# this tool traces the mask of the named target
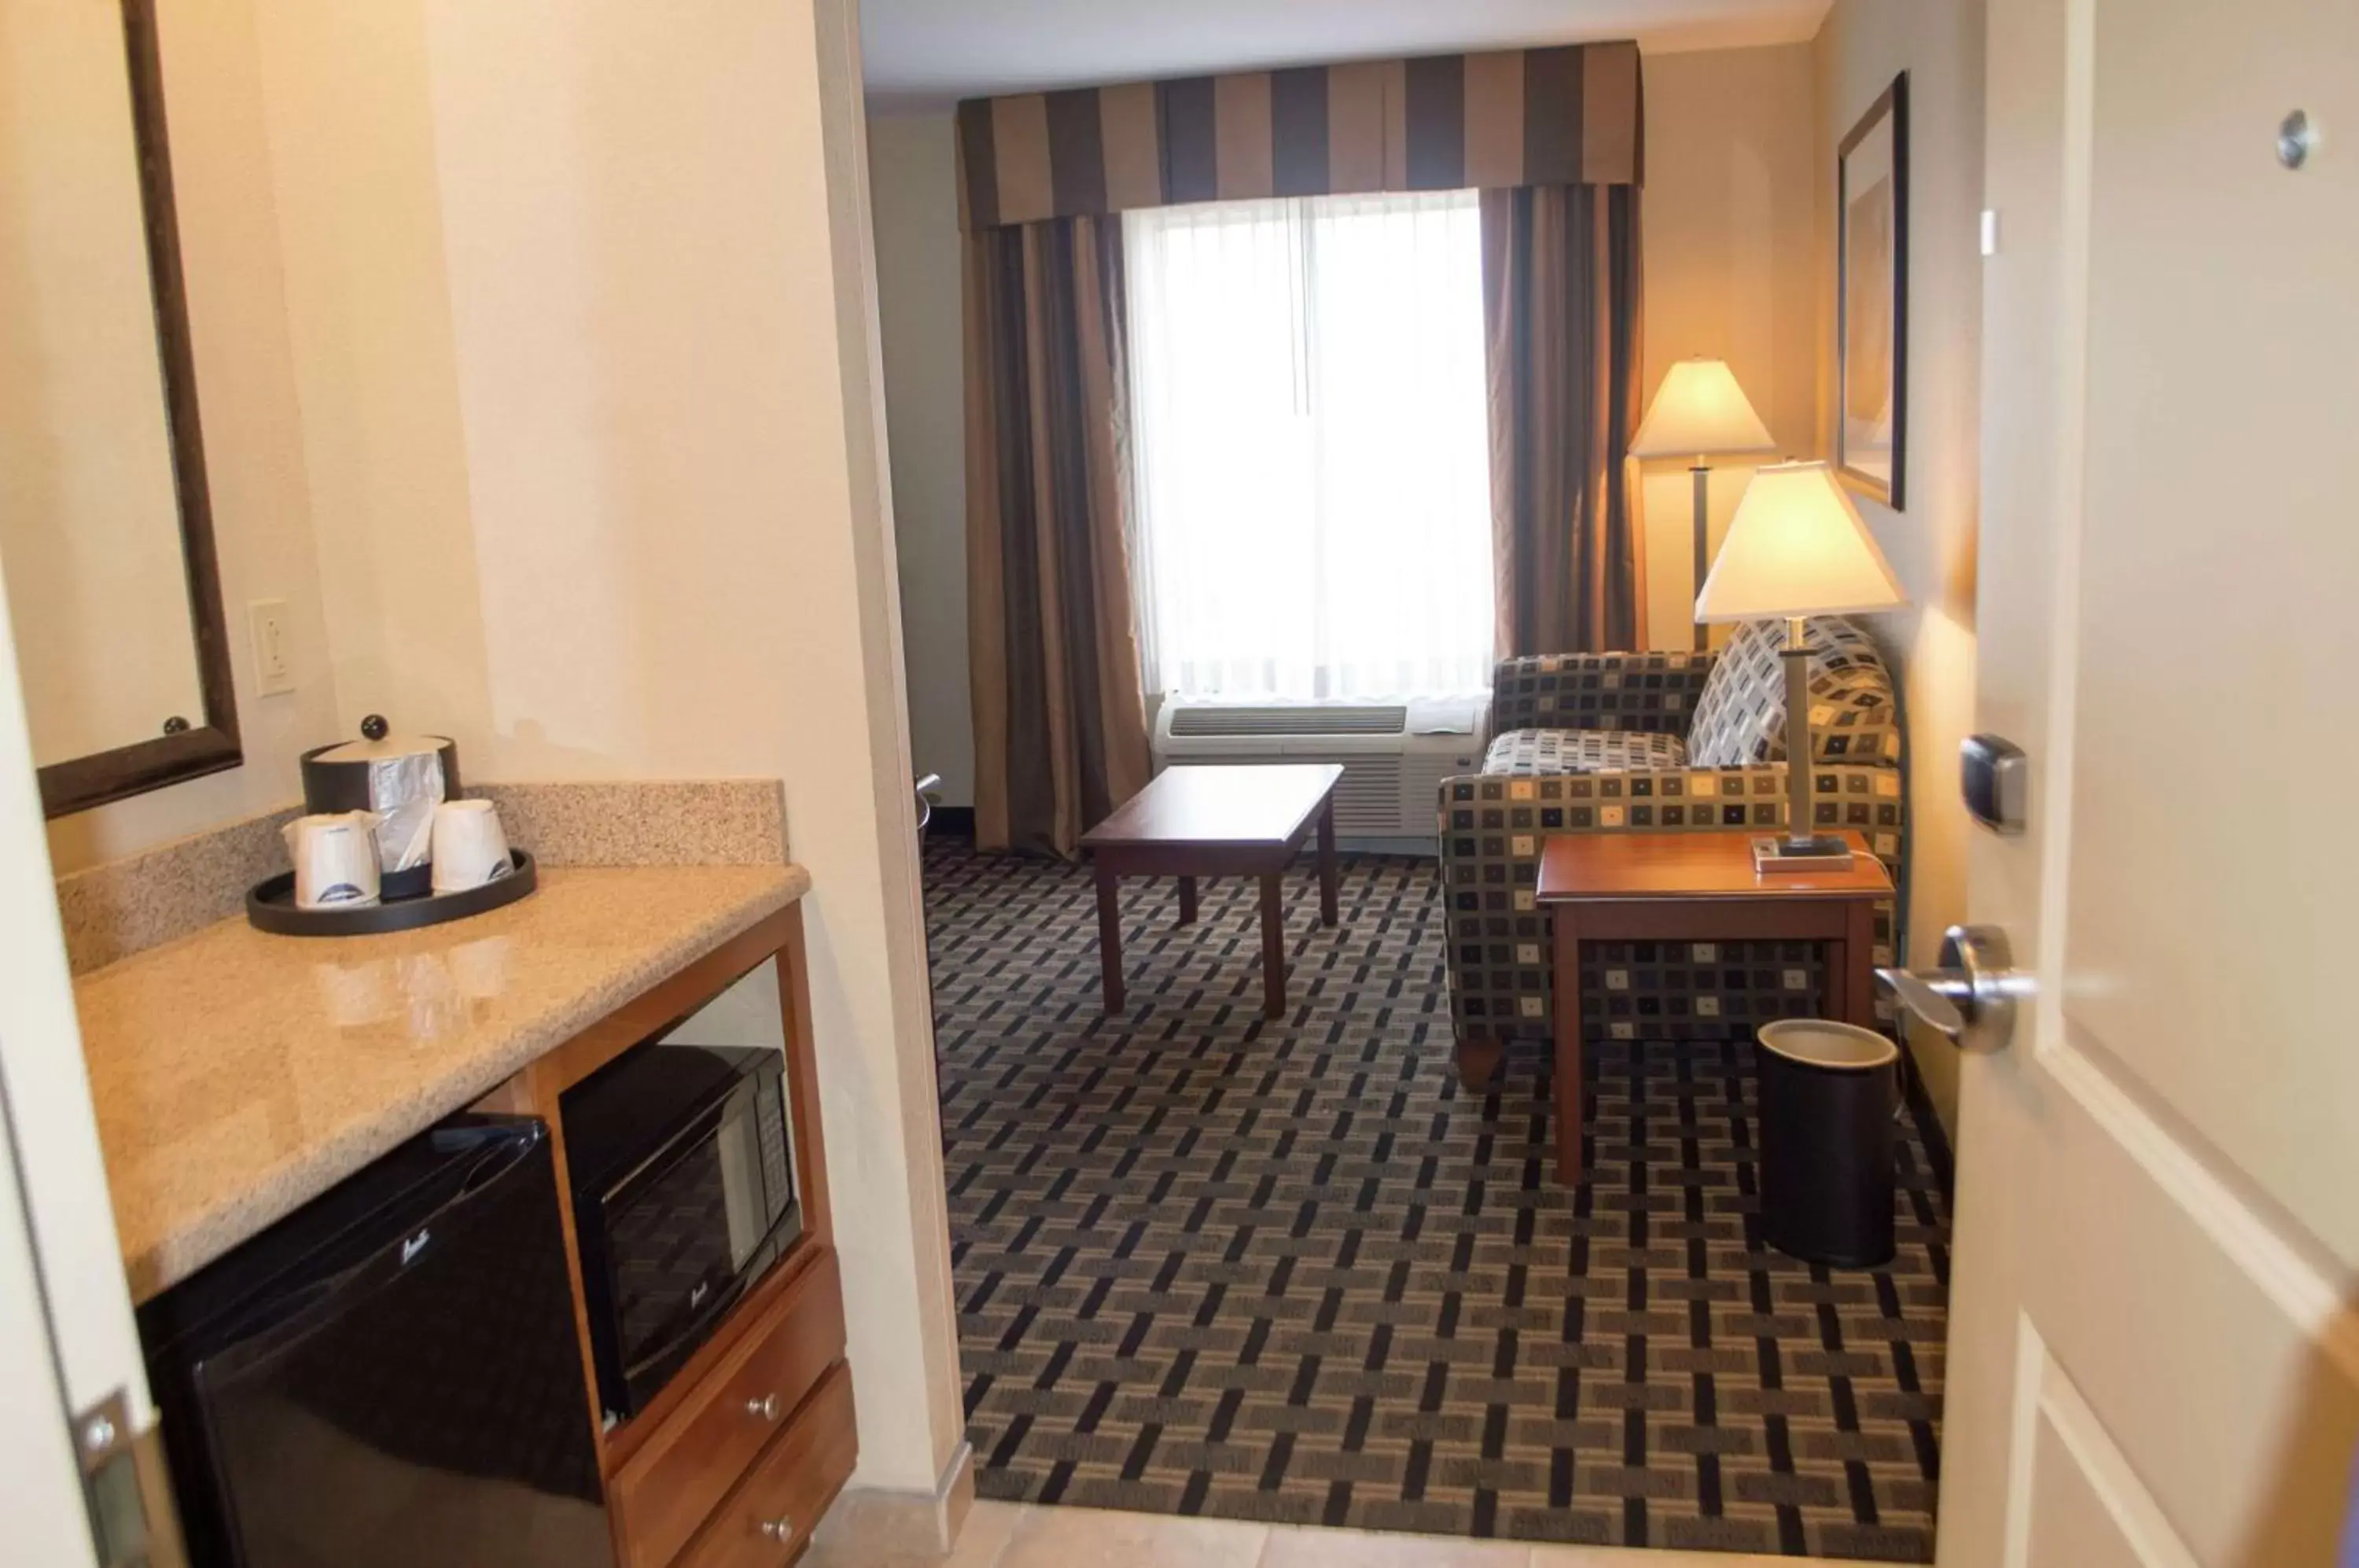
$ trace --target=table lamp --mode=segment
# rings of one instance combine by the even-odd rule
[[[1742,391],[1726,362],[1703,357],[1677,362],[1668,372],[1629,449],[1638,458],[1691,457],[1693,504],[1693,582],[1703,582],[1709,559],[1708,528],[1710,455],[1755,454],[1777,451],[1776,443]],[[1701,622],[1696,627],[1694,648],[1706,648],[1708,635]]]
[[[1809,871],[1847,867],[1854,857],[1843,838],[1816,836],[1811,808],[1813,766],[1804,618],[1880,611],[1904,604],[1907,597],[1857,510],[1825,462],[1779,464],[1760,469],[1741,502],[1695,605],[1699,624],[1785,618],[1788,626],[1784,648],[1789,789],[1788,825],[1785,839],[1756,838],[1754,848],[1756,871]]]

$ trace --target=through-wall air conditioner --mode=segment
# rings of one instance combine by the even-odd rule
[[[1338,836],[1356,840],[1435,840],[1440,781],[1453,775],[1480,772],[1484,749],[1489,700],[1481,694],[1387,702],[1238,702],[1166,700],[1158,713],[1154,744],[1155,766],[1335,762],[1345,769],[1334,797]]]

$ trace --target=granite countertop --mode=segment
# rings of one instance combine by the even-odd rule
[[[320,940],[264,935],[234,917],[80,976],[75,994],[122,1250],[134,1299],[143,1301],[193,1272],[435,1121],[473,1102],[516,1071],[810,889],[800,866],[776,865],[542,867],[538,891],[515,905],[452,924],[385,936]]]

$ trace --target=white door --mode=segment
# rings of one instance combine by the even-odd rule
[[[1940,1560],[1951,1568],[2304,1567],[2337,1562],[2359,1400],[2359,4],[2345,0],[1989,0],[1987,181],[2000,246],[1986,265],[1978,721],[2031,753],[2035,782],[2027,836],[1977,835],[1971,898],[1974,920],[2004,928],[2040,992],[2008,1047],[1966,1062]],[[2279,163],[2279,121],[2299,108],[2327,136],[2298,171]]]
[[[8,1552],[23,1552],[23,1562],[92,1568],[94,1560],[77,1463],[70,1433],[69,1409],[58,1375],[7,1122],[0,1117],[0,1516],[7,1519]]]
[[[112,1485],[138,1480],[162,1533],[147,1554],[154,1568],[178,1561],[178,1549],[152,1464],[154,1424],[85,1074],[4,592],[0,593],[0,1561],[68,1568],[102,1564],[82,1482],[84,1454],[121,1456]]]

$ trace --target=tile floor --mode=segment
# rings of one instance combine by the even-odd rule
[[[832,1516],[799,1568],[1663,1568],[1708,1562],[1711,1568],[1768,1568],[1788,1559],[1614,1548],[1561,1547],[1285,1526],[978,1500],[971,1509],[954,1549],[948,1556],[881,1553],[854,1529],[839,1528]]]

